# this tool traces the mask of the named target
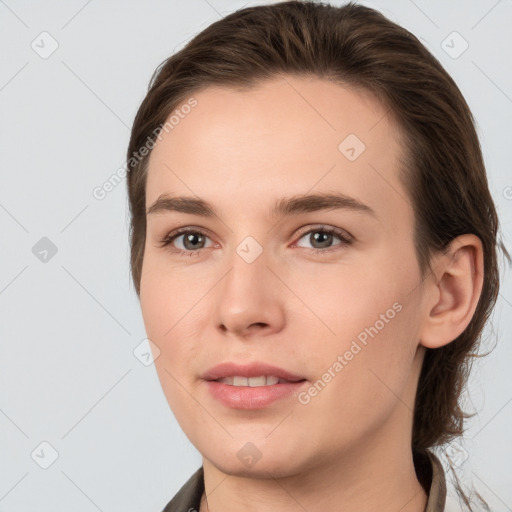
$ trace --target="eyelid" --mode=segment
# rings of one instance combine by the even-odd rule
[[[294,237],[295,240],[292,245],[294,245],[302,238],[310,232],[318,231],[322,231],[330,233],[339,238],[342,242],[331,247],[323,249],[309,248],[303,248],[318,253],[326,253],[336,249],[339,245],[348,245],[355,241],[353,236],[344,229],[333,226],[322,224],[310,225],[300,228],[298,233]],[[195,233],[200,234],[210,239],[215,244],[207,229],[191,225],[178,228],[165,235],[159,242],[159,247],[164,248],[171,246],[174,241],[181,236],[191,233]],[[170,250],[176,251],[181,253],[185,252],[191,254],[198,253],[203,249],[207,249],[212,247],[206,247],[193,251],[186,251],[173,247]]]
[[[159,239],[159,247],[165,247],[172,244],[176,239],[183,235],[191,233],[197,233],[202,235],[208,238],[213,241],[209,231],[205,228],[191,225],[189,226],[185,226],[171,231]],[[199,252],[197,251],[186,251],[189,252]],[[174,248],[178,251],[182,250],[180,249]]]
[[[343,240],[347,242],[352,242],[356,239],[348,232],[344,229],[333,226],[322,224],[315,225],[309,225],[304,227],[304,229],[301,229],[296,237],[300,238],[314,230],[330,232],[341,238]]]

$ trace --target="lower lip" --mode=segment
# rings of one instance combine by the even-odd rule
[[[273,385],[253,387],[245,386],[233,386],[215,381],[206,381],[209,390],[213,396],[226,406],[237,409],[258,409],[263,408],[280,399],[286,398],[293,394],[298,393],[300,389],[306,384],[306,380],[298,382],[282,383]]]

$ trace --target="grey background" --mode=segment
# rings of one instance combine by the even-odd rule
[[[0,0],[0,38],[2,61],[0,68],[0,139],[1,143],[0,208],[0,511],[160,511],[202,461],[181,430],[169,409],[152,365],[146,366],[133,354],[143,354],[145,333],[138,301],[129,277],[128,212],[125,179],[100,201],[92,192],[122,168],[132,121],[156,66],[206,26],[235,9],[264,2],[207,0],[134,2],[85,0],[32,2],[21,0]],[[512,197],[511,147],[512,85],[511,54],[512,1],[452,1],[400,0],[360,2],[376,8],[417,35],[458,83],[475,116],[487,166],[490,186],[500,214],[505,243],[511,239]],[[511,433],[512,393],[510,384],[512,295],[509,270],[502,270],[503,285],[494,316],[486,332],[492,337],[485,347],[490,348],[499,336],[500,341],[491,356],[475,363],[467,405],[478,411],[456,453],[464,483],[472,481],[496,511],[512,511]],[[448,36],[455,30],[470,46],[459,56],[462,40]],[[40,467],[51,463],[54,449],[59,457],[46,469]],[[57,44],[54,54],[40,56]]]

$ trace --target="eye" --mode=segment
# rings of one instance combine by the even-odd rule
[[[160,247],[165,247],[171,245],[176,240],[183,238],[181,243],[183,247],[174,247],[175,250],[180,252],[180,256],[187,253],[191,254],[201,249],[205,248],[204,245],[206,239],[208,239],[205,233],[197,229],[185,228],[170,234],[160,241]]]
[[[178,252],[180,256],[186,255],[191,256],[195,253],[200,254],[200,249],[209,248],[204,245],[209,238],[204,232],[199,229],[194,229],[189,227],[178,230],[167,235],[160,241],[159,247],[165,247],[170,246],[169,249],[175,252]],[[338,228],[330,227],[326,227],[322,225],[302,232],[299,241],[309,235],[309,242],[317,247],[310,248],[306,247],[304,248],[311,250],[317,254],[329,252],[334,249],[339,245],[350,245],[353,241],[353,237],[345,231]],[[174,246],[174,242],[181,238],[184,238],[181,242],[182,247]],[[339,243],[332,245],[334,239],[338,238]],[[305,247],[300,245],[298,247]]]
[[[313,250],[318,253],[326,252],[338,245],[350,245],[353,241],[353,237],[343,230],[332,227],[319,226],[313,229],[310,229],[302,234],[299,240],[301,240],[307,236],[310,237],[306,239],[313,245]],[[338,238],[340,243],[332,245],[333,239]]]

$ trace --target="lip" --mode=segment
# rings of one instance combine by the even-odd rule
[[[243,365],[232,362],[225,362],[211,368],[202,375],[203,380],[212,381],[225,377],[234,376],[255,377],[264,375],[268,376],[272,375],[285,380],[294,382],[299,381],[305,378],[294,374],[279,367],[260,362],[255,362]]]
[[[285,399],[297,394],[303,388],[307,381],[280,383],[274,385],[255,387],[237,387],[215,381],[204,381],[211,395],[226,406],[233,409],[243,409],[248,410],[265,408],[276,401]]]
[[[231,362],[226,362],[213,367],[202,375],[208,389],[212,396],[229,408],[250,410],[265,408],[277,400],[281,400],[299,392],[306,383],[306,379],[276,366],[258,362],[242,365]],[[290,382],[276,384],[272,385],[251,387],[247,386],[233,386],[215,381],[224,377],[233,376],[256,377],[262,375],[272,375]]]

